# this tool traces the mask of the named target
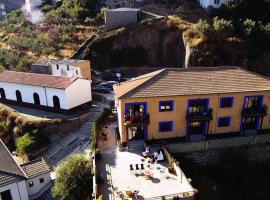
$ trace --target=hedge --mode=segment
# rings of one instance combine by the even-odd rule
[[[107,122],[108,117],[111,113],[111,110],[107,108],[104,108],[103,112],[94,122],[92,128],[92,142],[91,149],[95,151],[98,147],[98,135]]]

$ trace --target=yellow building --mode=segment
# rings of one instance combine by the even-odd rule
[[[130,80],[114,86],[116,108],[117,106],[119,130],[122,143],[126,144],[127,142],[135,140],[144,140],[144,141],[168,138],[182,139],[185,140],[206,139],[211,137],[235,135],[260,134],[265,130],[270,129],[270,124],[269,115],[266,110],[270,105],[270,79],[237,67],[198,67],[196,68],[169,68],[153,72]]]

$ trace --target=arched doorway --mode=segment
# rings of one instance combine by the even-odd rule
[[[34,104],[39,105],[40,105],[40,99],[38,94],[36,93],[33,94]]]
[[[6,99],[5,90],[2,88],[0,88],[0,94],[1,98],[0,96],[1,99]]]
[[[16,94],[17,102],[22,102],[22,98],[21,93],[19,90],[16,90]]]
[[[57,96],[53,96],[53,102],[54,108],[60,109],[60,101],[58,97]]]

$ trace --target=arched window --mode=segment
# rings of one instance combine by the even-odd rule
[[[34,104],[39,105],[40,105],[40,99],[38,94],[36,93],[33,94]]]
[[[17,102],[22,102],[22,98],[21,93],[19,90],[16,90],[16,94]]]
[[[54,108],[60,109],[60,101],[58,97],[57,96],[53,96],[53,102]]]
[[[5,90],[2,88],[0,88],[0,98],[2,99],[6,99]]]

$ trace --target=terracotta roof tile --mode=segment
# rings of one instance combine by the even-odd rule
[[[130,91],[144,83],[149,80],[162,71],[163,70],[159,70],[154,72],[153,72],[140,76],[124,82],[117,85],[114,85],[114,89],[115,93],[118,97],[120,97]]]
[[[129,83],[123,83],[119,86],[115,86],[116,95],[120,98],[136,98],[168,96],[195,95],[205,94],[222,93],[248,92],[255,91],[265,91],[270,90],[270,80],[267,78],[252,72],[236,67],[195,67],[193,68],[168,68],[160,71],[147,80],[141,83],[135,79],[135,83],[132,84],[137,86],[131,88]],[[119,92],[117,87],[121,87],[121,91],[125,91],[120,93]]]
[[[28,177],[28,178],[32,178],[40,175],[45,174],[50,172],[50,168],[49,166],[44,159],[38,159],[33,161],[32,161],[28,163],[22,164],[21,166],[24,171]]]
[[[5,82],[19,84],[31,85],[44,87],[53,88],[64,89],[66,88],[73,83],[76,79],[77,78],[64,77],[48,75],[43,74],[29,73],[21,72],[9,71],[5,71],[1,73],[0,74],[0,82]]]

